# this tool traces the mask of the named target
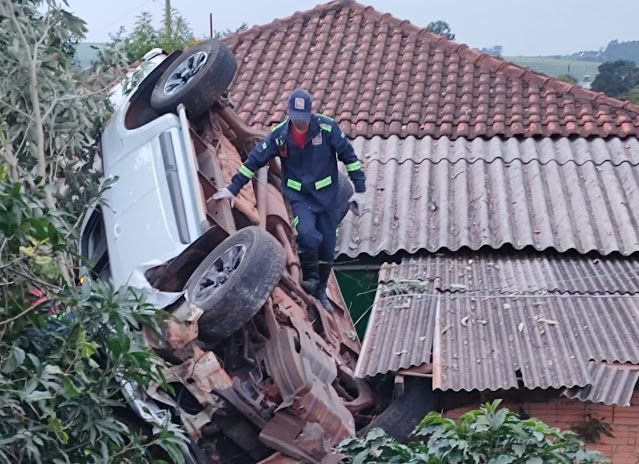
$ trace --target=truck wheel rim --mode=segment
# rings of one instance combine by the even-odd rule
[[[181,90],[204,66],[208,58],[208,54],[205,52],[197,52],[179,65],[171,74],[164,87],[165,94],[170,95]]]
[[[194,294],[194,298],[195,302],[204,300],[210,297],[226,283],[234,272],[236,272],[246,254],[246,246],[239,244],[231,247],[223,252],[208,268],[198,281]]]

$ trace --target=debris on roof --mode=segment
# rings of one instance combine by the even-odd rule
[[[432,364],[433,388],[452,391],[495,390],[518,388],[577,388],[569,392],[575,397],[617,404],[622,404],[634,387],[632,373],[613,371],[626,387],[607,382],[601,367],[593,367],[593,362],[623,364],[629,369],[639,369],[639,346],[627,341],[639,338],[639,259],[571,257],[558,254],[538,255],[529,253],[510,256],[494,253],[459,253],[454,256],[442,254],[410,257],[401,264],[384,265],[380,273],[378,291],[356,371],[357,376],[368,376],[428,364]]]

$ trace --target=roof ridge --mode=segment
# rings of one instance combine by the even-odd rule
[[[243,31],[229,34],[226,38],[230,41],[238,40],[254,33],[258,33],[297,21],[299,19],[304,19],[308,17],[312,17],[318,14],[324,14],[332,11],[336,11],[347,5],[352,5],[358,7],[361,11],[372,7],[361,4],[354,0],[333,0],[326,3],[320,3],[311,9],[302,11],[296,11],[292,14],[283,18],[277,18],[266,24],[253,26]]]

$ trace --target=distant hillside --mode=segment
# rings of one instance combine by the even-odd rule
[[[602,63],[565,59],[558,59],[551,57],[536,57],[514,56],[502,58],[505,60],[511,61],[519,65],[527,67],[535,71],[541,72],[549,76],[554,77],[564,74],[570,74],[579,81],[583,80],[584,75],[590,75],[593,79],[598,73],[598,66]]]
[[[76,48],[75,59],[79,67],[84,68],[89,67],[94,60],[97,59],[99,50],[107,44],[103,43],[79,43]]]
[[[570,64],[570,74],[581,82],[583,79],[584,75],[589,75],[594,79],[598,72],[598,67],[601,63],[595,62],[558,58],[546,56],[531,57],[525,56],[511,56],[509,57],[503,57],[504,60],[511,61],[517,64],[548,75],[554,77],[564,74],[568,74],[568,67]],[[79,43],[76,48],[76,54],[75,58],[78,64],[81,68],[85,68],[91,65],[92,61],[97,59],[99,50],[105,46],[105,43]]]

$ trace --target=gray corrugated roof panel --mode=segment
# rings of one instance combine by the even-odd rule
[[[514,292],[533,293],[543,292],[578,293],[602,293],[639,294],[639,258],[612,256],[596,258],[589,258],[574,254],[543,253],[532,253],[518,252],[515,256],[497,251],[492,252],[459,252],[455,254],[436,253],[432,254],[424,253],[417,257],[411,257],[404,259],[401,265],[390,264],[384,267],[385,271],[379,275],[380,282],[388,284],[414,279],[429,282],[437,281],[438,288],[443,291],[460,292],[466,291],[490,293],[510,293]]]
[[[590,378],[589,360],[604,362],[639,363],[639,344],[630,341],[639,339],[639,297],[603,295],[593,296],[571,295],[554,295],[509,297],[504,295],[484,297],[458,296],[450,294],[440,296],[440,312],[437,329],[442,334],[435,342],[434,352],[441,355],[433,358],[434,385],[443,390],[495,390],[517,387],[516,379],[519,375],[526,388],[556,388],[588,385]]]
[[[485,246],[498,249],[507,244],[519,249],[529,246],[537,250],[555,249],[561,252],[573,249],[581,253],[596,251],[605,256],[614,252],[628,255],[639,251],[639,209],[634,207],[634,199],[639,197],[639,168],[633,160],[620,162],[619,150],[631,147],[628,151],[634,153],[638,141],[532,140],[521,142],[506,140],[457,140],[453,142],[415,140],[411,143],[394,144],[379,137],[371,140],[356,139],[354,143],[360,156],[366,161],[367,188],[364,211],[359,218],[349,213],[339,228],[338,253],[353,257],[363,254],[374,256],[383,253],[454,250],[467,247],[475,251]],[[581,159],[566,162],[540,161],[541,155],[548,144],[558,145]],[[468,148],[481,159],[471,162],[461,156]],[[436,154],[421,145],[438,142]],[[588,147],[592,161],[584,161],[583,147]],[[517,155],[510,155],[515,143]]]
[[[419,296],[398,296],[377,297],[368,324],[355,372],[358,377],[372,377],[378,374],[416,366],[431,362],[431,352],[435,327],[435,312],[436,298]]]
[[[596,403],[603,403],[609,405],[630,406],[633,393],[639,377],[639,371],[637,366],[613,365],[591,363],[590,367],[591,379],[590,384],[584,387],[576,387],[564,390],[563,395],[569,398]]]
[[[522,253],[508,257],[496,253],[467,253],[452,256],[424,254],[408,258],[400,265],[384,265],[380,271],[378,292],[363,346],[364,356],[358,361],[357,376],[369,376],[432,362],[434,387],[444,390],[492,390],[516,388],[521,384],[528,389],[543,388],[584,387],[594,382],[590,362],[625,363],[639,364],[639,288],[634,276],[613,280],[616,274],[622,275],[638,268],[639,264],[636,259],[608,258],[595,259]],[[432,355],[428,347],[419,342],[432,340]]]
[[[606,139],[598,138],[594,139],[544,138],[540,139],[528,138],[524,139],[512,138],[469,139],[461,138],[453,140],[447,137],[435,138],[429,136],[419,139],[412,137],[403,138],[393,135],[386,139],[379,137],[368,139],[360,137],[354,139],[353,146],[357,154],[363,161],[370,162],[375,161],[383,163],[394,161],[401,163],[407,161],[417,162],[426,161],[437,163],[444,161],[452,163],[463,161],[471,163],[481,161],[490,162],[498,160],[508,163],[518,160],[526,164],[536,160],[542,164],[556,163],[563,165],[571,162],[580,165],[587,163],[598,165],[609,162],[616,166],[625,162],[639,166],[639,139],[634,138],[622,139],[616,138]]]

